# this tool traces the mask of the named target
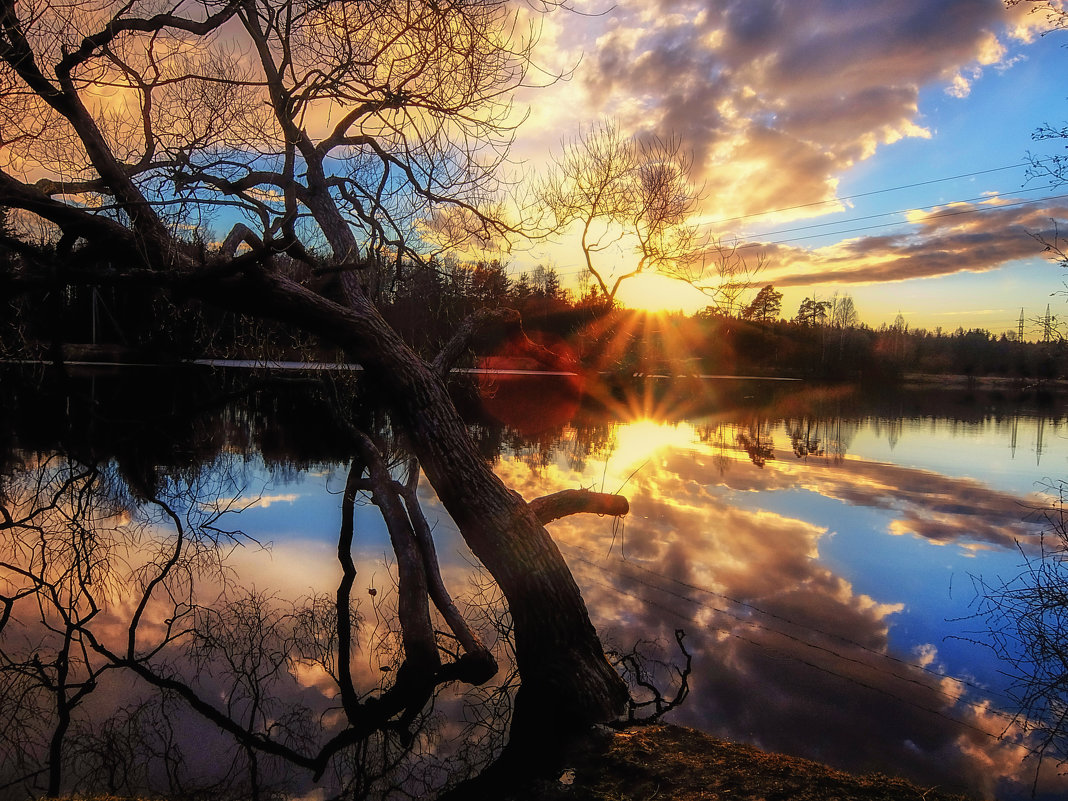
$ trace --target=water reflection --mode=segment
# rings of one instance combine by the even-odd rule
[[[1030,785],[1025,736],[1006,714],[997,667],[983,648],[949,637],[967,634],[971,574],[1015,573],[1017,541],[1026,546],[1040,529],[1026,509],[1045,504],[1034,462],[1063,468],[1068,449],[1048,432],[1064,426],[1060,413],[992,398],[895,398],[895,414],[846,390],[687,389],[682,398],[662,387],[642,385],[636,397],[611,387],[580,405],[573,395],[518,382],[492,391],[496,405],[460,394],[485,451],[506,483],[528,499],[580,486],[627,494],[632,510],[621,529],[602,519],[565,518],[550,526],[582,588],[599,630],[622,651],[641,638],[662,640],[669,658],[676,628],[685,629],[694,660],[691,697],[672,719],[726,736],[860,770],[904,773],[921,782],[982,792],[1027,795]],[[169,414],[138,416],[115,386],[72,384],[42,407],[37,395],[4,394],[5,465],[67,446],[94,455],[116,482],[159,490],[158,476],[213,477],[212,492],[186,504],[190,514],[231,519],[222,529],[241,532],[247,545],[226,555],[229,575],[247,591],[231,595],[248,631],[267,641],[283,635],[284,623],[337,587],[336,542],[348,456],[328,420],[327,386],[303,383],[295,394],[274,383],[226,378],[193,400],[169,385]],[[159,757],[160,776],[136,779],[146,786],[212,787],[226,777],[195,775],[197,762],[230,746],[182,713],[169,696],[151,703],[143,691],[102,673],[80,712],[78,741],[109,744],[112,756],[140,737]],[[357,509],[357,585],[362,652],[355,671],[363,686],[379,687],[396,668],[397,636],[390,607],[396,567],[387,553],[389,536],[376,516]],[[483,631],[499,632],[508,626],[502,608],[425,484],[420,490],[449,588],[460,588]],[[282,682],[284,704],[268,712],[298,735],[298,707],[329,723],[337,685],[325,660],[308,660],[290,676],[257,672],[258,683]],[[442,743],[464,729],[462,710],[481,709],[486,722],[507,719],[508,671],[476,701],[442,695],[425,731]],[[165,527],[132,539],[111,553],[137,573],[168,553]],[[415,771],[429,787],[470,756],[434,746]],[[241,677],[223,670],[204,683],[206,692],[248,703],[249,691],[234,692]],[[160,641],[187,610],[173,604],[152,614],[145,636]],[[130,608],[119,603],[104,639],[120,643],[128,634]],[[375,782],[377,767],[355,763],[340,767],[346,781]],[[107,759],[83,753],[78,764],[85,775],[102,776]],[[529,424],[517,425],[521,398],[545,406]],[[130,514],[135,500],[111,492],[111,515]],[[260,789],[267,796],[279,780],[266,759]],[[243,632],[221,627],[215,644],[237,640]],[[1050,771],[1041,786],[1052,794],[1064,787]],[[182,765],[166,763],[167,754],[182,754]],[[117,788],[137,782],[103,777]],[[687,416],[658,418],[672,409]]]
[[[624,489],[633,508],[622,533],[581,520],[562,521],[553,528],[585,591],[600,630],[620,643],[638,632],[670,643],[674,628],[683,626],[694,651],[693,695],[675,718],[710,731],[859,770],[904,771],[922,782],[1004,796],[1029,796],[1034,761],[1024,763],[1027,739],[1006,710],[999,667],[983,647],[947,637],[973,637],[965,620],[972,598],[969,574],[1016,574],[1018,542],[1027,548],[1042,528],[1028,509],[1049,505],[1028,459],[1013,460],[1010,427],[986,413],[970,419],[806,416],[764,409],[736,420],[707,419],[684,423],[641,420],[619,425],[603,449],[578,468],[562,460],[535,466],[520,460],[502,461],[498,470],[528,497],[576,483]],[[1041,453],[1043,427],[1062,422],[1022,413],[1008,418],[1018,440],[1023,430]],[[1053,794],[1061,785],[1047,764],[1041,785]],[[1062,444],[1059,454],[1046,450],[1045,459],[1066,457]]]

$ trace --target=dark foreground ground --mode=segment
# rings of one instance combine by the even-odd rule
[[[756,748],[725,741],[685,727],[661,725],[604,735],[572,751],[566,770],[554,779],[534,782],[520,780],[510,787],[461,787],[450,797],[473,801],[976,801],[971,797],[914,785],[903,780],[880,775],[857,776],[838,771],[817,762],[760,751]],[[94,796],[84,801],[135,801],[111,796]],[[83,797],[72,797],[67,801],[82,801]]]
[[[678,726],[656,726],[620,733],[584,747],[572,755],[568,771],[556,779],[501,794],[501,801],[564,801],[770,801],[972,801],[966,796],[943,792],[880,775],[854,776],[812,761],[767,753]]]

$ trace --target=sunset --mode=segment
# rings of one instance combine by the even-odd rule
[[[1055,801],[1068,795],[1068,163],[1068,8],[1063,0],[638,0],[529,3],[495,0],[0,0],[0,801],[566,801]]]
[[[692,179],[703,195],[698,221],[707,236],[741,247],[750,260],[764,253],[768,264],[757,279],[784,290],[784,314],[789,317],[804,297],[850,293],[867,324],[890,323],[899,311],[912,327],[986,328],[997,334],[1014,327],[1022,307],[1027,318],[1039,315],[1063,279],[1032,236],[1064,228],[1068,201],[1042,165],[1063,152],[1063,139],[1035,140],[1039,128],[1062,125],[1066,100],[1062,77],[1068,65],[1063,35],[1051,34],[1043,9],[1026,1],[1007,8],[996,0],[959,3],[915,1],[890,4],[782,3],[747,2],[718,4],[620,2],[609,8],[582,2],[583,18],[553,17],[546,22],[538,48],[556,69],[575,68],[568,80],[526,94],[530,117],[521,130],[516,150],[533,167],[560,152],[560,142],[608,116],[630,134],[678,137],[694,159]],[[649,285],[649,296],[629,286],[623,299],[635,307],[696,309],[702,299],[685,286]],[[573,283],[583,266],[573,249],[534,249],[537,258],[547,258]]]

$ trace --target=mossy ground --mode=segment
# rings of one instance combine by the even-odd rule
[[[568,767],[574,772],[570,783],[557,779],[534,783],[507,795],[513,801],[665,801],[971,801],[965,796],[917,786],[903,780],[880,775],[854,776],[812,761],[768,753],[677,726],[655,726],[615,734],[574,750]]]

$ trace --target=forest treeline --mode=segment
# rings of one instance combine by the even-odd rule
[[[1047,381],[1068,375],[1068,349],[1058,335],[1035,343],[981,329],[947,331],[910,328],[902,319],[874,328],[859,322],[851,297],[822,301],[806,298],[792,317],[781,306],[781,294],[770,285],[750,291],[751,300],[732,314],[713,306],[688,317],[682,313],[651,315],[607,303],[591,283],[583,293],[564,288],[554,268],[541,266],[517,274],[501,261],[464,262],[448,259],[424,264],[382,265],[372,283],[384,316],[420,354],[434,355],[470,314],[480,309],[510,307],[520,311],[527,335],[566,357],[564,363],[621,376],[714,374],[782,376],[851,380],[892,380],[908,373],[1000,376]],[[167,362],[195,358],[301,359],[330,360],[341,357],[303,332],[182,301],[155,290],[113,286],[79,287],[66,285],[29,294],[0,308],[0,355],[6,358],[115,357]],[[532,368],[559,367],[561,362],[537,364],[525,353],[514,366]],[[287,266],[307,283],[330,279],[301,273],[297,264]],[[508,347],[497,344],[497,355],[509,356]]]

